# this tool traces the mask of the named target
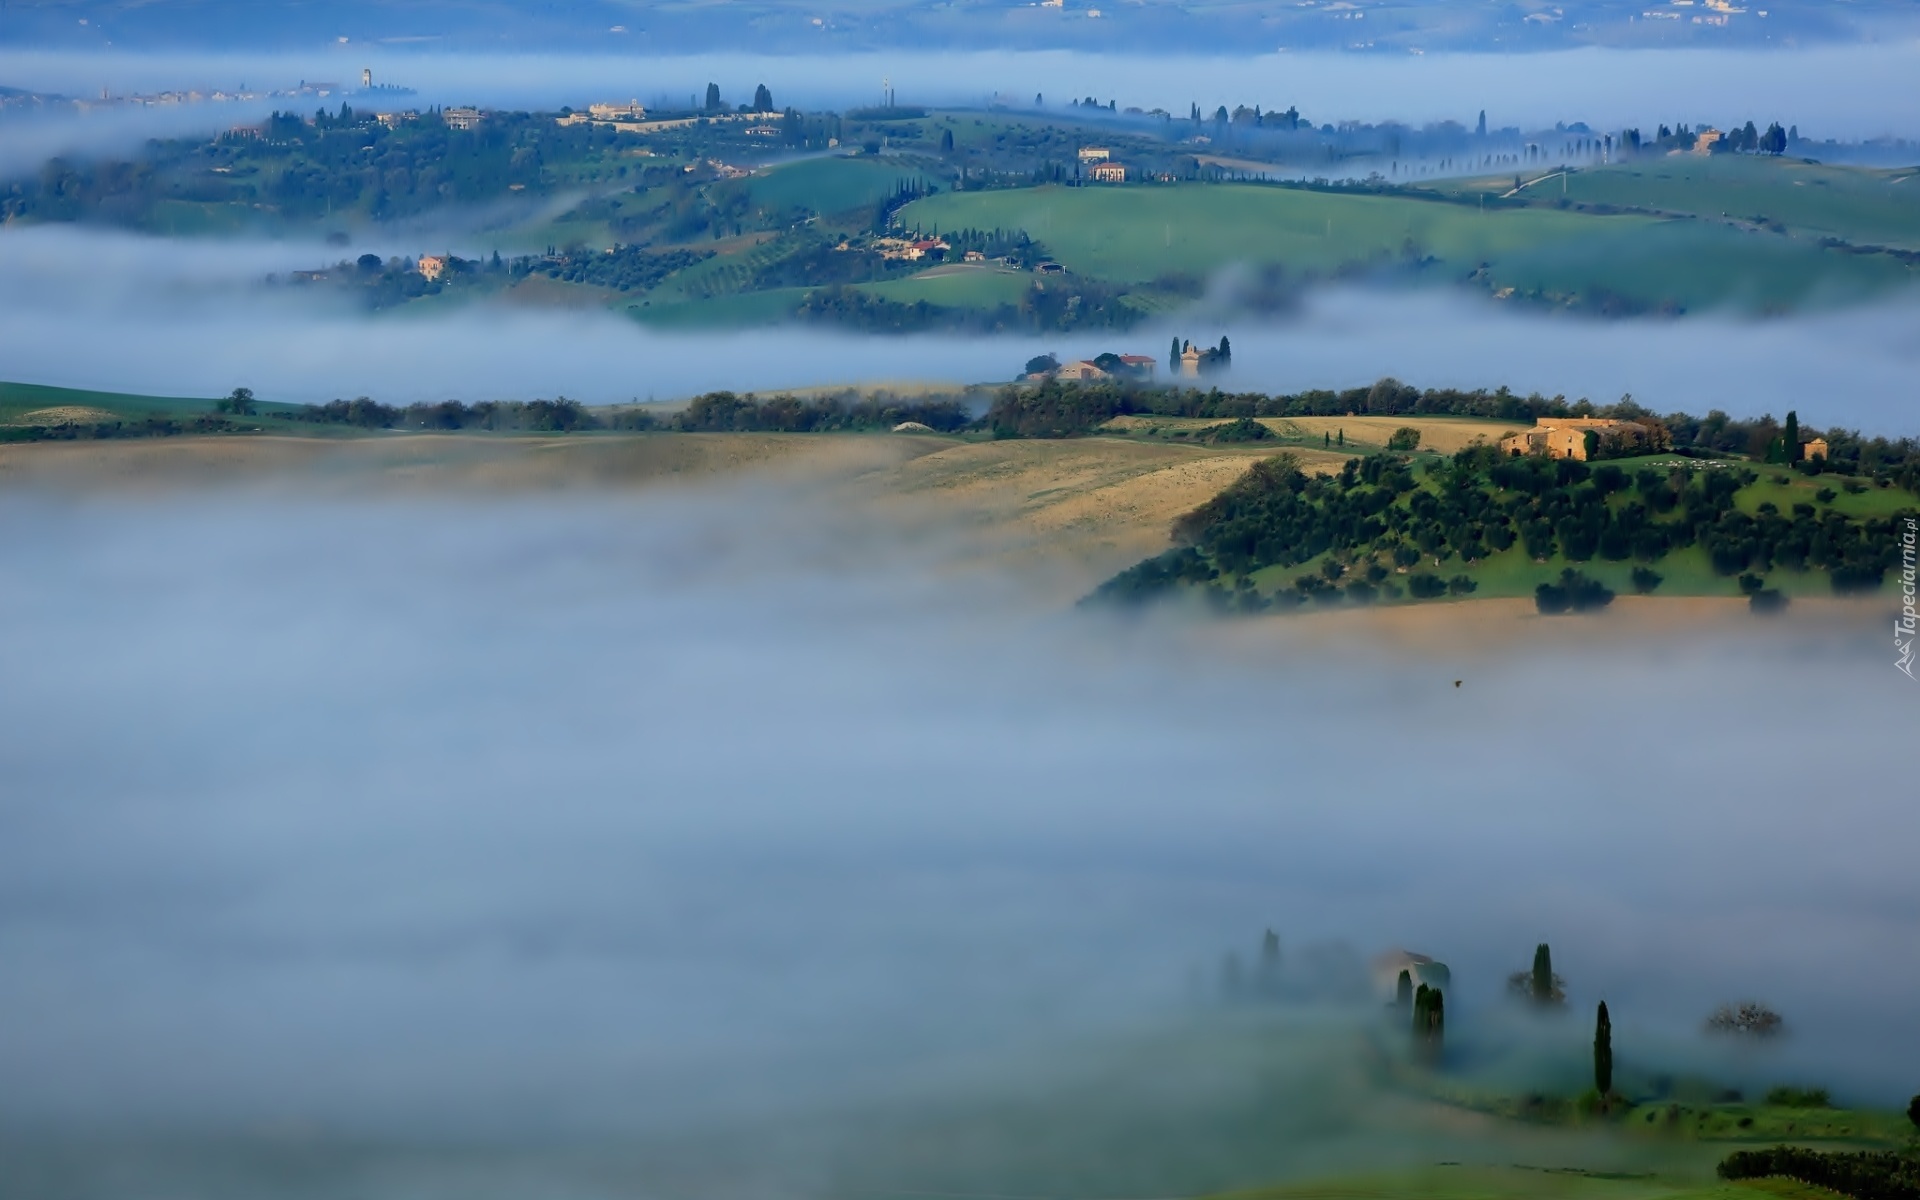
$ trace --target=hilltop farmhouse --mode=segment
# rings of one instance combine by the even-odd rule
[[[1640,450],[1660,450],[1655,428],[1639,422],[1597,418],[1543,418],[1532,428],[1504,437],[1499,444],[1501,452],[1514,456],[1537,454],[1556,459],[1569,458],[1583,461]]]
[[[1114,379],[1150,379],[1156,374],[1157,360],[1150,356],[1131,354],[1115,354],[1108,352],[1089,360],[1077,360],[1051,369],[1031,372],[1024,377],[1029,381],[1036,382],[1052,378],[1067,381],[1092,381]]]

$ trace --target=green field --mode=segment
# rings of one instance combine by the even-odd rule
[[[759,170],[744,184],[755,206],[777,210],[804,209],[827,216],[870,207],[893,194],[901,185],[925,181],[925,170],[878,158],[837,156],[802,160]]]
[[[1059,187],[938,194],[909,204],[900,213],[906,224],[927,229],[1020,228],[1042,243],[1072,272],[1118,283],[1140,283],[1167,275],[1208,273],[1232,264],[1277,264],[1293,275],[1319,276],[1432,258],[1422,271],[1438,281],[1474,281],[1495,293],[1507,288],[1557,302],[1578,297],[1597,304],[1609,293],[1639,308],[1695,309],[1726,304],[1758,309],[1792,307],[1818,294],[1838,299],[1880,293],[1918,278],[1914,269],[1886,256],[1859,256],[1823,249],[1811,242],[1689,219],[1633,215],[1600,215],[1540,206],[1492,209],[1407,196],[1324,192],[1247,184],[1092,188]]]
[[[793,287],[732,294],[721,294],[684,298],[655,299],[646,305],[630,304],[626,312],[644,323],[665,328],[724,328],[772,324],[791,315],[810,289]]]
[[[934,269],[907,278],[860,285],[859,289],[898,303],[924,302],[940,306],[991,308],[1004,304],[1017,304],[1032,286],[1034,276],[1006,268],[975,265]]]
[[[205,413],[212,411],[215,400],[208,398],[163,397],[84,390],[23,383],[0,382],[0,423],[13,423],[26,413],[44,409],[83,408],[104,411],[120,417],[138,418],[152,415]]]
[[[1563,196],[1572,203],[1615,206],[1712,219],[1774,222],[1801,236],[1838,238],[1856,243],[1920,249],[1920,192],[1915,169],[1887,170],[1825,165],[1798,159],[1748,155],[1695,156],[1687,153],[1578,170],[1565,179],[1542,183],[1524,193],[1539,203],[1553,204]],[[1510,175],[1434,187],[1436,191],[1455,194],[1500,193],[1511,189]]]

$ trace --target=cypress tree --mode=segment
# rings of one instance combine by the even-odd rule
[[[1172,340],[1168,369],[1170,377],[1178,373],[1180,366],[1180,358],[1182,350],[1180,338],[1175,336]]]
[[[1437,1061],[1442,1054],[1444,1039],[1444,995],[1440,989],[1436,988],[1430,991],[1428,1044],[1431,1057]]]
[[[1533,962],[1531,978],[1531,996],[1535,1003],[1542,1005],[1551,1003],[1553,996],[1553,974],[1549,945],[1543,942],[1537,945]]]
[[[1791,410],[1787,413],[1784,429],[1784,441],[1785,461],[1789,463],[1800,461],[1801,456],[1801,442],[1797,415],[1797,411]]]
[[[1264,934],[1262,946],[1262,968],[1263,972],[1270,974],[1278,970],[1280,963],[1280,947],[1278,935],[1272,929],[1267,929]]]
[[[1413,1001],[1413,987],[1411,975],[1409,970],[1403,968],[1398,975],[1395,1005],[1403,1011],[1408,1011]]]
[[[1414,994],[1412,1007],[1411,1030],[1416,1040],[1424,1040],[1427,1032],[1432,996],[1432,990],[1423,982]]]
[[[1610,1017],[1606,1003],[1602,1001],[1598,1006],[1594,1047],[1594,1076],[1596,1089],[1603,1099],[1611,1094],[1613,1081],[1613,1060]]]

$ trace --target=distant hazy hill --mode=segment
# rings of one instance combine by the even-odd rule
[[[1066,0],[1057,8],[1019,0],[832,0],[818,5],[792,0],[748,0],[664,5],[641,0],[168,0],[0,0],[0,45],[38,44],[72,48],[287,47],[351,41],[484,48],[662,51],[720,48],[780,52],[877,46],[1075,48],[1152,53],[1160,51],[1266,52],[1279,48],[1396,51],[1415,49],[1546,49],[1585,44],[1774,45],[1854,38],[1916,20],[1909,0],[1859,0],[1840,6],[1817,0],[1774,0],[1763,19],[1752,6],[1728,15],[1660,0],[1566,0],[1558,5],[1515,0],[1319,0],[1283,4],[1254,0]]]

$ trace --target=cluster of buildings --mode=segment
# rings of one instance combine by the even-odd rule
[[[639,131],[638,127],[646,121],[647,113],[645,107],[635,100],[623,102],[591,103],[585,112],[574,111],[558,118],[557,123],[564,126],[586,124],[608,125],[617,130]]]
[[[74,108],[81,111],[130,106],[149,107],[212,103],[249,102],[289,99],[323,99],[371,94],[393,97],[414,95],[410,89],[387,84],[375,86],[371,69],[363,69],[360,74],[360,86],[357,92],[336,82],[301,80],[296,87],[266,90],[250,89],[243,84],[235,89],[175,89],[152,93],[113,95],[109,89],[102,88],[98,98],[82,98],[71,101]],[[19,93],[9,98],[30,102],[61,99],[29,93]]]
[[[1096,359],[1076,359],[1051,371],[1038,371],[1026,377],[1029,382],[1040,382],[1049,378],[1060,378],[1077,382],[1090,382],[1104,378],[1154,378],[1154,369],[1161,366],[1155,358],[1143,353],[1105,353]]]
[[[1078,150],[1079,161],[1086,169],[1087,177],[1096,182],[1122,183],[1126,181],[1128,172],[1124,164],[1112,160],[1110,148],[1096,146],[1085,146]]]
[[[950,243],[941,238],[911,239],[884,237],[874,239],[869,245],[886,260],[918,261],[932,257],[943,257],[951,248]]]
[[[1665,431],[1656,426],[1634,421],[1597,418],[1541,418],[1533,428],[1513,433],[1499,441],[1500,451],[1511,456],[1540,455],[1554,459],[1585,460],[1636,453],[1656,453],[1667,449]],[[1829,452],[1827,439],[1817,437],[1800,444],[1800,460],[1827,459]]]
[[[1556,459],[1566,458],[1584,460],[1640,450],[1658,451],[1652,428],[1639,422],[1597,418],[1541,418],[1534,427],[1505,437],[1498,444],[1502,452],[1513,456],[1538,455]]]

